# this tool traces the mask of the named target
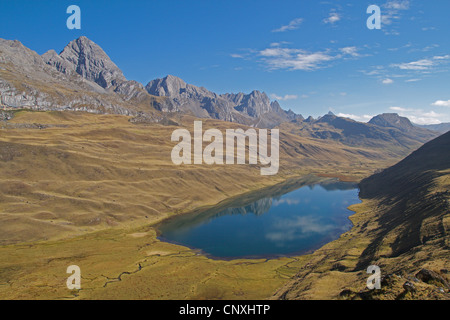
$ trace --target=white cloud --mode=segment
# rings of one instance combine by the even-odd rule
[[[296,95],[290,95],[280,96],[275,94],[271,94],[271,98],[275,100],[283,101],[290,100],[294,100],[298,98],[298,96]]]
[[[441,120],[449,117],[444,114],[437,113],[434,111],[425,111],[421,109],[414,109],[394,106],[389,109],[396,112],[401,116],[406,117],[412,122],[421,125],[430,124],[438,124],[443,121]]]
[[[445,101],[443,100],[437,100],[436,102],[432,103],[433,106],[446,107],[450,107],[450,100]]]
[[[298,29],[301,24],[303,21],[303,19],[301,18],[297,18],[291,21],[290,21],[288,25],[285,25],[277,29],[271,31],[274,32],[284,32],[286,31]]]
[[[407,117],[411,120],[411,122],[422,125],[431,124],[440,124],[441,122],[440,118],[441,119],[444,115],[436,113],[437,112],[432,111],[428,112],[422,112],[424,113],[419,112],[419,114],[415,115],[410,113]]]
[[[310,71],[321,67],[323,63],[336,59],[332,56],[323,52],[307,52],[300,49],[278,48],[266,48],[258,53],[263,57],[263,61],[268,65],[269,69],[275,70],[276,69],[301,70]]]
[[[389,78],[382,80],[382,83],[388,85],[386,84],[391,84],[395,82],[391,79]]]
[[[327,50],[322,52],[309,52],[302,49],[298,49],[278,47],[271,46],[271,47],[261,50],[258,55],[262,57],[262,61],[267,65],[270,70],[286,69],[289,70],[300,70],[309,71],[318,69],[326,66],[325,63],[334,60],[350,56],[353,57],[359,57],[356,47],[346,47],[338,49],[338,52],[331,52],[331,50]]]
[[[363,122],[367,122],[371,120],[374,116],[372,115],[360,115],[362,116],[352,114],[338,113],[337,116],[339,117],[343,117],[352,119],[356,121]]]
[[[393,0],[389,1],[383,6],[388,9],[401,10],[408,10],[410,5],[410,1],[408,0]]]
[[[445,60],[450,59],[450,55],[446,55],[444,56],[434,56],[433,59],[436,60]]]
[[[333,11],[329,13],[329,17],[323,20],[323,22],[329,24],[333,24],[341,20],[341,16],[336,12]]]

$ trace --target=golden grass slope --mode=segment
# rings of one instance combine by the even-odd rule
[[[129,122],[129,117],[113,115],[95,115],[84,113],[58,112],[31,112],[23,111],[16,114],[14,119],[5,124],[0,132],[0,244],[6,244],[57,238],[115,226],[149,223],[171,215],[189,211],[201,205],[211,205],[232,196],[279,182],[290,176],[299,176],[309,173],[352,175],[359,178],[376,169],[393,162],[393,159],[383,159],[383,151],[347,147],[343,151],[338,144],[311,140],[281,132],[280,159],[280,170],[278,176],[262,177],[258,166],[240,165],[187,165],[177,166],[172,163],[170,153],[176,143],[170,141],[171,134],[177,127],[154,124],[148,125],[137,125]],[[238,128],[235,123],[204,120],[204,130],[213,126],[224,132],[228,128]],[[186,117],[183,123],[193,133],[193,118]],[[40,124],[28,128],[26,125]]]

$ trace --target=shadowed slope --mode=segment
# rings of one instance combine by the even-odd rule
[[[357,213],[350,217],[354,225],[350,231],[308,256],[303,256],[299,262],[297,275],[273,296],[279,299],[450,299],[449,288],[442,288],[448,280],[448,271],[450,263],[450,132],[429,142],[397,164],[360,182],[360,197],[364,202],[349,207]],[[366,287],[367,276],[366,268],[371,265],[380,266],[383,278],[381,290],[370,291]],[[436,279],[445,279],[437,282],[414,280],[419,272],[436,275]],[[404,286],[407,280],[413,281],[415,289],[411,292]]]

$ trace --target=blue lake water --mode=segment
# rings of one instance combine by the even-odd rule
[[[325,183],[310,185],[290,185],[285,188],[276,188],[272,191],[268,189],[258,194],[236,199],[202,211],[173,218],[158,227],[160,234],[159,239],[201,250],[205,254],[218,258],[266,258],[307,253],[319,248],[323,245],[336,239],[343,233],[349,230],[352,225],[348,217],[353,213],[346,208],[352,204],[359,203],[358,190],[356,184],[331,181]]]

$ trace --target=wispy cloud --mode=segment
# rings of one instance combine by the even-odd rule
[[[396,64],[392,64],[391,67],[398,68],[402,70],[409,70],[422,71],[429,70],[436,66],[446,62],[446,60],[450,60],[450,55],[446,55],[444,56],[436,56],[429,58],[422,59],[415,61],[404,63]]]
[[[296,95],[288,95],[280,96],[275,94],[271,94],[271,98],[275,100],[283,101],[290,100],[294,100],[298,98],[298,96]]]
[[[434,61],[427,59],[423,59],[421,60],[405,63],[398,64],[394,64],[391,66],[404,70],[427,70],[434,65]]]
[[[282,45],[288,45],[292,43],[285,41],[281,41],[279,42],[274,42],[270,44],[270,47],[278,47]]]
[[[394,111],[403,112],[410,111],[413,109],[409,109],[401,107],[390,107],[390,110]]]
[[[408,0],[390,0],[382,6],[384,10],[383,9],[382,16],[382,24],[385,25],[391,25],[395,20],[399,20],[401,17],[401,12],[407,10],[409,10],[410,6],[410,1]]]
[[[406,82],[417,82],[422,80],[423,79],[412,78],[414,79],[408,79],[404,81]]]
[[[387,35],[401,35],[397,30],[395,30],[395,26],[402,17],[403,13],[410,9],[410,0],[388,0],[382,7],[382,13],[381,17],[382,27],[383,32]]]
[[[380,82],[384,84],[392,84],[396,78],[408,78],[403,81],[409,83],[423,80],[423,77],[431,77],[437,73],[448,71],[448,66],[450,62],[450,55],[437,55],[425,58],[413,61],[397,63],[392,63],[387,66],[373,66],[365,70],[360,70],[360,72],[368,76],[376,78]]]
[[[298,29],[299,27],[302,23],[304,19],[302,18],[297,18],[289,22],[289,24],[280,27],[280,28],[272,30],[272,32],[284,32],[292,30]]]
[[[341,15],[337,12],[333,10],[332,10],[327,18],[323,19],[323,22],[327,24],[332,24],[332,25],[341,20]]]

